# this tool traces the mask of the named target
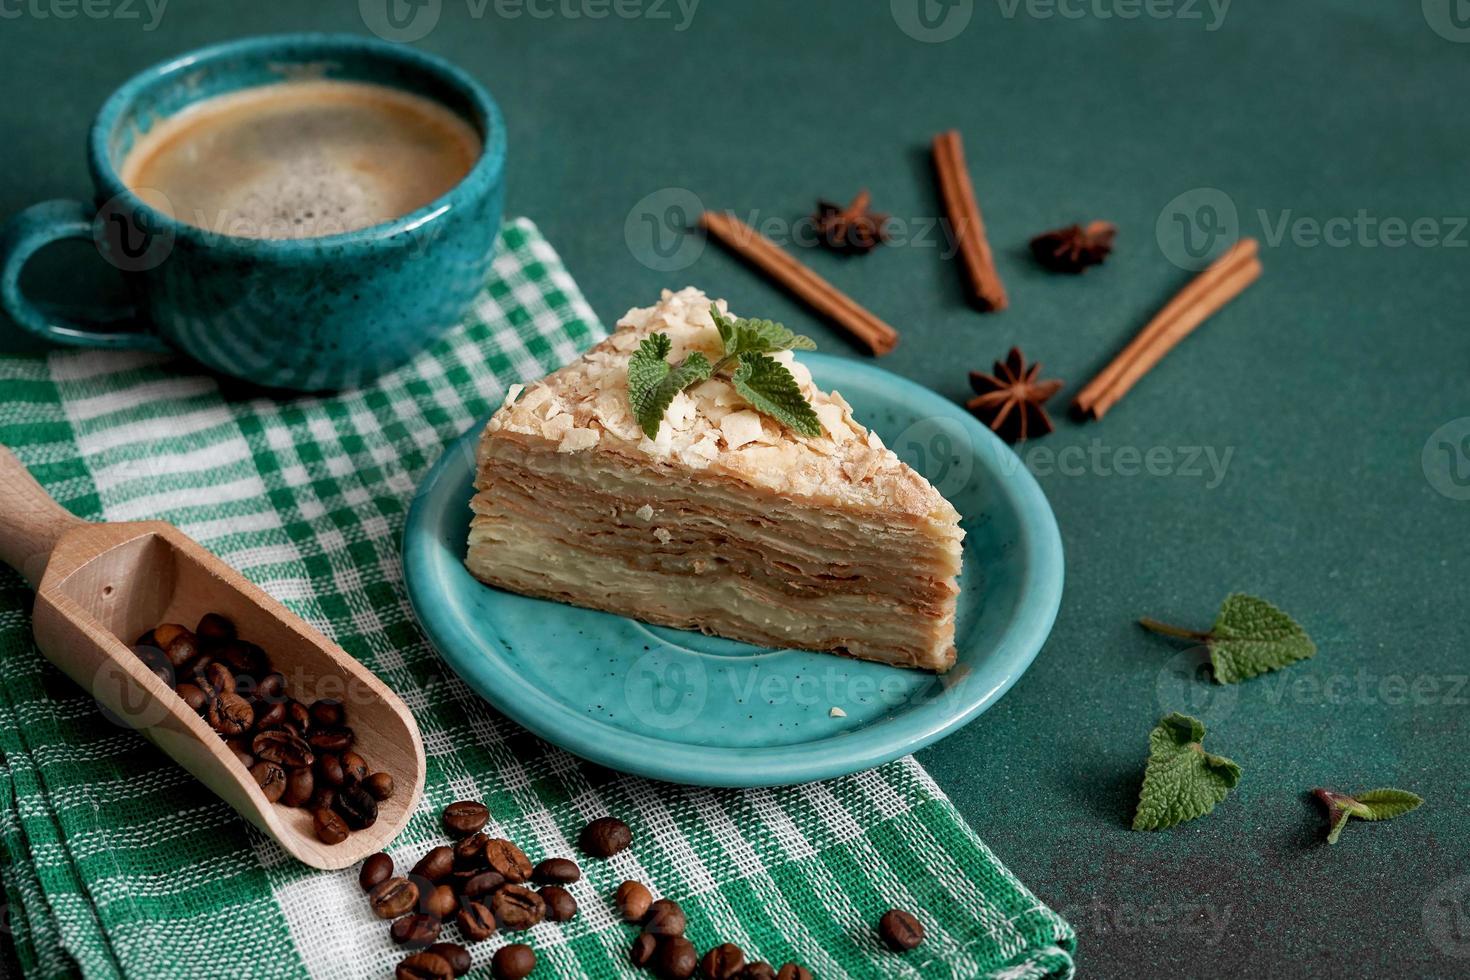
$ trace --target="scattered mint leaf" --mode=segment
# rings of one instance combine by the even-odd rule
[[[1239,783],[1241,768],[1231,760],[1205,752],[1201,744],[1207,729],[1198,719],[1175,712],[1163,718],[1150,734],[1150,751],[1138,806],[1132,825],[1133,830],[1155,830],[1167,828],[1209,813]]]
[[[752,407],[803,436],[816,437],[822,434],[820,422],[787,366],[765,355],[788,350],[814,350],[816,345],[809,337],[795,334],[782,325],[769,320],[729,319],[712,304],[709,310],[719,333],[725,354],[712,365],[702,353],[690,353],[677,367],[666,362],[673,346],[666,334],[650,334],[628,360],[628,401],[640,428],[651,439],[656,438],[664,415],[674,396],[688,387],[734,368],[729,380]]]
[[[1304,629],[1289,616],[1268,601],[1236,592],[1225,599],[1210,632],[1200,632],[1167,625],[1149,618],[1140,619],[1140,625],[1156,633],[1206,644],[1210,653],[1213,676],[1218,683],[1235,683],[1316,655],[1316,647]]]
[[[1370,814],[1365,818],[1375,821],[1392,819],[1416,809],[1424,803],[1423,798],[1412,792],[1389,788],[1379,788],[1357,795],[1358,803],[1367,807]]]
[[[732,320],[720,313],[717,307],[711,304],[710,312],[723,342],[726,358],[735,357],[747,353],[770,353],[788,350],[816,350],[816,343],[808,337],[796,334],[781,324],[770,320],[741,318]]]
[[[1424,802],[1422,798],[1412,792],[1389,788],[1375,789],[1359,794],[1355,797],[1318,787],[1314,793],[1327,809],[1330,827],[1326,842],[1334,845],[1351,817],[1372,821],[1389,820],[1417,809]]]
[[[740,355],[739,364],[731,379],[736,391],[757,410],[804,436],[815,437],[821,435],[822,429],[816,414],[801,392],[793,375],[784,365],[764,354],[748,353]]]
[[[672,348],[672,343],[665,334],[653,334],[645,338],[629,360],[628,373],[628,392],[630,405],[641,429],[651,439],[656,438],[664,414],[675,395],[690,385],[711,377],[711,365],[702,353],[692,352],[677,366],[670,365],[666,359]]]

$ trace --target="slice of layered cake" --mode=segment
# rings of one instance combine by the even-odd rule
[[[840,393],[819,391],[789,348],[805,341],[768,321],[729,320],[725,306],[690,288],[663,295],[657,306],[629,311],[612,335],[575,362],[528,387],[514,386],[481,437],[466,564],[477,579],[508,590],[763,645],[825,651],[901,666],[946,671],[954,662],[954,620],[963,533],[955,507],[858,423]]]

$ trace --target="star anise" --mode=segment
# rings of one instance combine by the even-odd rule
[[[1044,408],[1045,402],[1064,386],[1061,380],[1037,381],[1041,366],[1039,362],[1027,367],[1024,356],[1018,348],[1013,347],[1004,362],[995,362],[993,375],[976,372],[970,372],[970,383],[977,396],[967,401],[967,407],[1008,443],[1013,443],[1049,433],[1055,428]]]
[[[865,189],[846,207],[828,200],[819,200],[817,212],[812,217],[821,242],[831,249],[846,254],[865,254],[887,239],[886,225],[889,215],[869,211],[870,195]]]
[[[1116,232],[1116,226],[1106,221],[1094,221],[1085,226],[1075,225],[1047,232],[1033,239],[1030,244],[1034,256],[1040,264],[1053,271],[1076,274],[1082,272],[1089,266],[1101,264],[1111,251]]]

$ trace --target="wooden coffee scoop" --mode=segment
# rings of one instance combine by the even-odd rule
[[[19,570],[37,591],[33,617],[35,638],[40,651],[121,721],[135,728],[293,856],[316,869],[340,869],[384,848],[404,827],[422,794],[426,760],[416,721],[399,698],[355,659],[172,525],[160,521],[95,525],[72,516],[51,499],[9,450],[0,445],[0,560]],[[356,737],[354,748],[374,770],[391,774],[395,794],[380,803],[376,823],[331,846],[317,839],[311,811],[270,802],[224,740],[131,650],[130,643],[163,622],[193,625],[212,611],[234,622],[240,637],[263,648],[286,681],[286,693],[308,705],[320,697],[341,700]]]

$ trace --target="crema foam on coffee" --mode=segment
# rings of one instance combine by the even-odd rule
[[[177,219],[219,234],[264,239],[322,237],[390,221],[428,204],[454,187],[472,168],[482,152],[482,139],[466,121],[435,101],[385,86],[342,81],[294,81],[246,89],[202,101],[163,121],[141,137],[124,161],[121,173],[124,184],[154,203],[161,194]]]

